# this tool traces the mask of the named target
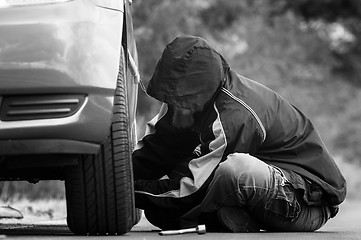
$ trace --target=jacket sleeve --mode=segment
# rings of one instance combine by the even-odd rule
[[[172,157],[166,157],[167,153],[167,149],[159,143],[156,136],[147,136],[142,139],[141,145],[142,144],[141,148],[134,151],[132,157],[134,177],[135,180],[140,179],[149,179],[147,180],[159,179],[168,173],[172,167]]]
[[[142,140],[138,143],[132,155],[133,168],[135,180],[140,179],[154,180],[159,179],[171,171],[178,163],[190,158],[192,155],[194,149],[198,144],[199,140],[196,134],[189,131],[180,131],[173,128],[169,122],[169,116],[167,114],[167,105],[164,103],[158,115],[153,118],[147,125],[146,133]]]
[[[192,154],[181,153],[173,151],[164,144],[160,144],[161,137],[156,134],[156,135],[146,137],[142,140],[144,144],[141,149],[136,150],[133,155],[134,187],[135,191],[136,207],[143,209],[158,209],[162,208],[173,209],[179,209],[180,205],[184,208],[188,199],[184,199],[175,197],[169,197],[166,195],[172,192],[176,193],[180,187],[181,178],[193,176],[188,167],[189,162],[196,156]]]
[[[243,123],[238,123],[239,127],[237,130],[237,134],[233,134],[233,139],[230,140],[230,143],[233,143],[232,146],[233,149],[230,149],[231,153],[238,152],[243,153],[247,153],[253,155],[255,154],[261,145],[263,141],[263,133],[260,129],[259,125],[255,119],[254,120],[253,116],[248,116],[250,117],[245,117],[245,119],[241,122]]]
[[[263,123],[259,119],[259,118],[251,108],[242,101],[240,100],[243,104],[237,101],[235,96],[230,93],[226,93],[228,94],[221,95],[219,108],[220,110],[223,126],[225,133],[227,137],[227,147],[226,151],[225,156],[235,152],[242,153],[255,154],[258,150],[264,141],[266,137],[266,133],[264,129]]]
[[[160,179],[152,180],[144,179],[140,179],[136,180],[134,184],[136,201],[136,208],[146,209],[150,210],[151,209],[155,210],[158,209],[175,209],[186,208],[187,203],[187,199],[176,198],[172,198],[166,197],[166,194],[174,190],[179,189],[179,183],[183,177],[188,177],[190,173],[188,167],[188,163],[189,162],[185,161],[177,164],[166,176],[164,176]],[[188,204],[191,204],[190,201]]]
[[[198,203],[203,195],[211,176],[221,160],[227,144],[219,116],[215,120],[211,119],[209,125],[209,134],[202,134],[202,144],[199,133],[190,130],[176,131],[170,128],[165,115],[161,120],[158,116],[155,124],[150,122],[149,126],[155,126],[155,131],[150,131],[146,137],[144,137],[133,154],[133,160],[135,180],[135,191],[136,207],[143,209],[183,209],[191,207]],[[200,153],[196,151],[199,148],[205,151]]]

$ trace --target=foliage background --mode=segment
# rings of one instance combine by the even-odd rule
[[[361,198],[361,177],[359,177],[361,168],[361,55],[361,1],[355,0],[225,0],[133,0],[133,20],[138,49],[140,71],[145,85],[150,78],[156,63],[167,43],[180,34],[198,35],[208,40],[227,60],[233,69],[240,74],[262,83],[279,93],[300,109],[314,122],[322,137],[348,181],[348,198]],[[20,192],[19,198],[24,197],[33,199],[46,197],[55,198],[64,198],[63,182],[53,181],[34,185],[14,182],[8,185],[6,191],[1,194],[2,199]],[[138,112],[137,117],[139,128],[138,132],[139,138],[143,135],[145,122],[149,121],[158,111],[160,103],[150,98],[139,88]]]

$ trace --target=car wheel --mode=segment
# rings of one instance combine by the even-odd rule
[[[69,167],[66,171],[65,184],[66,190],[67,212],[67,220],[69,229],[76,234],[105,235],[114,235],[127,233],[132,228],[134,221],[134,204],[133,179],[131,161],[132,146],[134,145],[130,128],[131,125],[129,121],[126,87],[124,76],[124,55],[122,51],[122,55],[114,101],[113,117],[109,135],[105,141],[101,146],[99,153],[95,155],[84,155],[79,157],[79,161],[77,166]]]

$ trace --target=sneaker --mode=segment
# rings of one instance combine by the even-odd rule
[[[245,208],[239,207],[223,207],[217,210],[217,212],[218,220],[223,227],[224,227],[226,232],[232,232],[236,233],[243,232],[259,232],[260,228],[257,224],[254,218],[251,217],[249,213]]]

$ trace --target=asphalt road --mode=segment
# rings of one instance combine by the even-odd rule
[[[262,239],[275,239],[279,240],[286,239],[306,240],[311,239],[316,240],[326,240],[339,239],[344,240],[361,239],[361,201],[346,201],[341,207],[340,212],[336,218],[332,219],[322,228],[316,232],[312,233],[271,233],[267,232],[253,233],[242,233],[238,234],[226,233],[207,233],[204,235],[192,234],[188,234],[172,236],[158,236],[159,229],[154,227],[143,217],[138,225],[134,226],[131,232],[123,236],[106,236],[106,239],[140,239],[144,240],[161,239],[198,239],[217,240]],[[96,236],[75,236],[67,229],[64,218],[62,220],[42,222],[24,223],[5,223],[0,221],[0,238],[9,239],[71,239],[75,240],[82,239],[96,239],[101,238]]]

